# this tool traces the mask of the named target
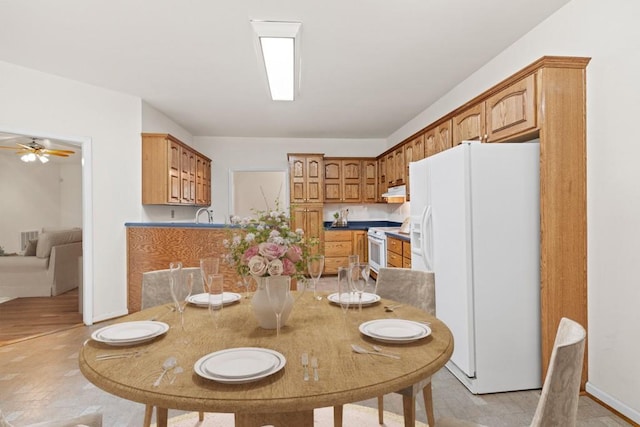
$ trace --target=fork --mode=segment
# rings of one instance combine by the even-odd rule
[[[306,352],[301,354],[301,362],[304,369],[304,378],[303,376],[304,381],[308,381],[309,379],[308,362],[309,364],[308,355]]]
[[[145,353],[146,353],[147,350],[139,350],[137,351],[127,352],[115,354],[101,354],[96,356],[96,360],[107,360],[123,358],[128,358],[137,357]]]
[[[311,366],[313,370],[314,377],[314,381],[318,381],[319,380],[318,371],[318,361],[317,357],[312,357],[311,360]]]

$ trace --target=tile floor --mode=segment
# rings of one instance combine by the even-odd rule
[[[11,423],[20,426],[49,419],[69,417],[100,410],[104,415],[104,427],[119,426],[142,426],[144,405],[127,401],[107,393],[89,383],[80,372],[77,363],[78,351],[83,342],[90,337],[91,332],[109,323],[104,322],[90,327],[83,326],[0,347],[0,408]],[[437,418],[447,416],[463,418],[493,426],[528,426],[539,398],[539,390],[483,395],[472,395],[444,368],[433,379],[434,406]],[[626,426],[630,425],[586,396],[582,396],[580,400],[578,426],[584,427],[609,426]],[[402,404],[400,395],[386,395],[385,400],[385,409],[402,414]],[[419,397],[417,411],[417,419],[426,423],[424,407]],[[375,398],[359,403],[367,406],[376,407]],[[179,411],[170,411],[170,416],[178,415]]]

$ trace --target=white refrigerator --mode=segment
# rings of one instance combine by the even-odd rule
[[[447,367],[470,391],[477,394],[541,388],[540,287],[539,143],[535,141],[524,143],[482,143],[466,142],[417,162],[410,163],[412,269],[434,271],[436,292],[436,315],[451,329],[454,339],[454,351]]]

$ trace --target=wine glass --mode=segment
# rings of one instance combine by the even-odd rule
[[[358,263],[359,263],[359,255],[355,254],[353,255],[349,255],[348,258],[348,265],[350,268],[353,264]]]
[[[214,321],[215,327],[218,328],[222,310],[223,308],[224,297],[223,276],[222,274],[210,274],[207,276],[208,290],[209,288],[208,308],[211,316]]]
[[[351,304],[352,296],[352,290],[349,278],[350,270],[348,267],[338,267],[337,280],[338,278],[338,293],[337,295],[338,303],[342,308],[345,325],[345,335],[347,332],[347,315]]]
[[[317,294],[317,284],[321,276],[324,269],[324,263],[325,259],[324,255],[313,255],[309,258],[307,268],[308,268],[308,272],[313,282],[314,299],[319,300],[323,298]]]
[[[208,276],[212,274],[219,274],[219,262],[220,262],[219,258],[211,257],[206,257],[201,259],[200,260],[200,265],[201,273],[203,281],[204,288],[204,292],[207,293],[209,292],[207,280]]]
[[[170,263],[170,270],[171,276],[170,285],[171,295],[176,307],[176,310],[179,312],[181,325],[183,331],[185,330],[184,321],[184,312],[188,299],[192,292],[194,276],[192,272],[184,276],[182,270],[182,263],[178,262]]]
[[[245,290],[244,295],[245,293],[244,298],[247,299],[249,298],[249,294],[248,296],[251,280],[250,276],[247,274],[240,274],[240,275],[241,280],[237,283],[239,284],[237,285],[244,286]]]
[[[361,314],[362,308],[362,295],[367,285],[369,276],[369,263],[354,263],[350,268],[349,279],[353,290],[358,294],[359,311]]]
[[[265,286],[269,302],[276,316],[276,322],[277,336],[279,336],[281,325],[281,316],[284,309],[290,293],[291,280],[290,276],[266,276]]]

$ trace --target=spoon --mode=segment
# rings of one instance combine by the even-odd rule
[[[168,371],[175,367],[177,364],[177,360],[175,357],[171,356],[164,361],[162,366],[163,370],[163,371],[157,379],[153,384],[154,388],[159,386],[161,381]]]
[[[384,356],[396,359],[400,359],[400,357],[396,355],[392,354],[385,353],[379,352],[369,351],[355,344],[351,345],[353,351],[357,353],[364,354],[368,354]]]
[[[384,306],[384,308],[386,312],[392,312],[397,308],[401,307],[401,304],[396,304],[398,305],[392,305]]]

